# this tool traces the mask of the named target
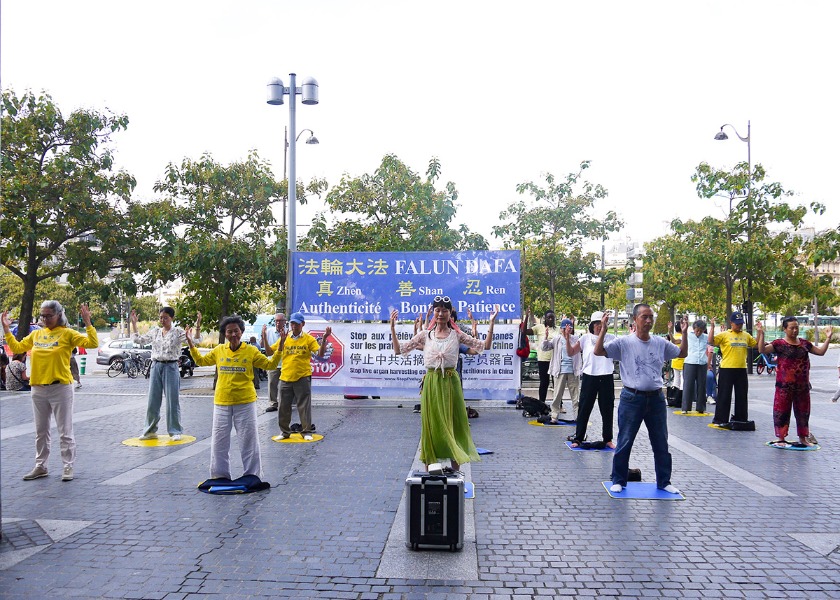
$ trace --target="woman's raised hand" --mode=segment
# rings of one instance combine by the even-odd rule
[[[81,304],[79,308],[79,312],[82,319],[86,327],[92,326],[91,319],[91,314],[89,308],[87,304]]]
[[[399,315],[398,311],[395,309],[391,311],[390,318],[390,322],[391,326],[394,326],[397,320]]]

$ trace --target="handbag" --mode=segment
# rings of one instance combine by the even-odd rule
[[[523,359],[527,359],[530,355],[530,344],[529,339],[525,331],[526,329],[524,320],[519,326],[519,338],[516,353],[517,356]]]

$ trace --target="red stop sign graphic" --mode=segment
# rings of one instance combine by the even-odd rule
[[[344,362],[344,347],[333,332],[328,339],[324,357],[325,355],[326,360],[322,361],[312,358],[311,363],[313,370],[312,378],[316,379],[330,379],[334,376],[342,369]],[[313,330],[308,332],[320,342],[323,336],[323,330]]]

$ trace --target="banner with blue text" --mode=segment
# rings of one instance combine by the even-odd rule
[[[321,318],[328,321],[357,320],[383,321],[388,319],[395,308],[403,319],[426,314],[436,296],[449,296],[460,319],[466,319],[468,309],[476,319],[486,319],[497,305],[500,319],[520,318],[520,251],[462,251],[455,252],[293,252],[293,309],[307,316]]]

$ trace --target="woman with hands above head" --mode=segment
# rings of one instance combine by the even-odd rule
[[[159,310],[159,327],[153,328],[144,335],[139,335],[137,313],[133,309],[130,315],[130,322],[133,333],[132,341],[136,344],[151,344],[151,358],[152,362],[147,400],[147,412],[141,440],[157,439],[157,431],[163,397],[165,393],[167,404],[167,412],[166,417],[167,431],[172,441],[180,441],[183,429],[180,420],[180,405],[179,401],[180,377],[178,365],[182,344],[186,343],[185,330],[174,325],[175,312],[173,308],[166,306]],[[195,327],[196,334],[195,341],[200,341],[200,330],[202,314],[198,311]]]
[[[452,318],[453,307],[449,296],[437,296],[432,303],[433,313],[432,328],[421,330],[402,346],[397,338],[395,326],[399,316],[395,309],[390,315],[391,337],[395,354],[406,354],[416,349],[423,350],[426,370],[421,393],[421,425],[420,458],[427,468],[429,464],[448,458],[452,463],[452,468],[456,470],[464,463],[480,460],[471,436],[460,379],[456,370],[460,344],[477,351],[488,350],[492,347],[494,322],[498,314],[498,305],[490,316],[486,341],[482,341],[461,331]]]
[[[221,320],[220,329],[227,342],[214,347],[208,354],[202,356],[195,347],[191,328],[185,329],[185,337],[190,349],[190,354],[197,366],[217,365],[218,379],[214,395],[214,406],[211,439],[211,455],[210,478],[232,479],[230,467],[230,440],[232,427],[236,430],[245,475],[261,476],[261,461],[259,441],[257,433],[256,391],[253,385],[254,368],[275,369],[281,358],[279,353],[269,360],[256,346],[241,343],[246,323],[237,315],[231,315]]]
[[[91,323],[90,312],[86,304],[80,306],[79,313],[86,327],[86,335],[68,328],[68,321],[63,307],[58,301],[49,300],[42,303],[40,309],[40,318],[43,328],[31,332],[18,342],[10,331],[11,321],[6,310],[0,316],[6,342],[13,353],[17,354],[32,351],[30,382],[36,433],[36,446],[35,467],[22,479],[31,481],[48,475],[46,464],[50,453],[50,419],[54,415],[59,436],[63,466],[62,481],[71,481],[74,477],[73,467],[76,449],[73,427],[73,378],[69,366],[72,349],[79,346],[91,349],[98,348],[97,332]]]
[[[782,326],[785,336],[765,345],[765,332],[761,322],[756,322],[757,340],[757,349],[763,353],[776,353],[777,357],[775,393],[773,407],[773,417],[776,440],[771,445],[783,447],[788,445],[786,438],[788,434],[792,409],[795,417],[799,444],[791,444],[796,447],[804,447],[814,445],[809,439],[810,393],[809,371],[810,367],[809,353],[822,357],[829,347],[832,331],[831,326],[827,328],[824,343],[818,347],[799,336],[799,325],[796,317],[788,317],[783,320]]]

